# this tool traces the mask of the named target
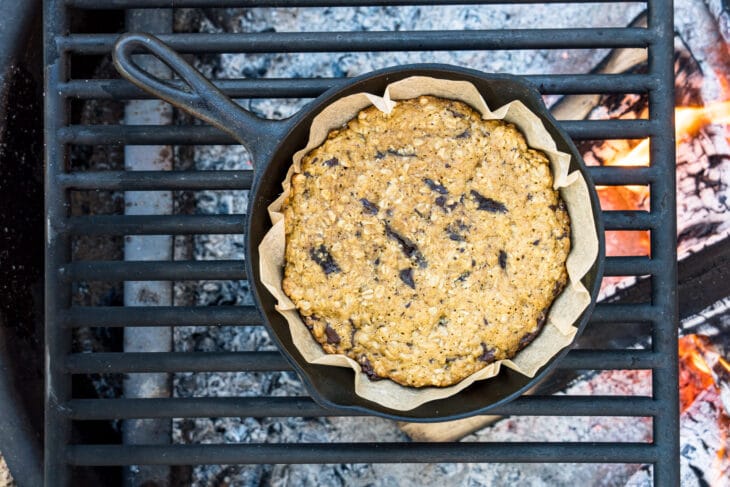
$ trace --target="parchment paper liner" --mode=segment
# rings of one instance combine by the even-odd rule
[[[283,194],[268,207],[273,226],[259,246],[261,281],[278,301],[276,308],[287,320],[294,345],[309,363],[354,368],[355,392],[361,397],[395,410],[408,411],[427,402],[452,396],[476,381],[496,377],[502,364],[530,378],[560,350],[571,343],[577,331],[573,324],[590,302],[590,294],[580,281],[592,266],[598,255],[598,243],[587,185],[580,172],[567,173],[571,156],[557,150],[556,145],[539,118],[520,101],[514,101],[492,112],[476,89],[470,82],[446,80],[415,76],[388,85],[382,98],[364,92],[341,98],[330,105],[313,119],[308,145],[293,155],[293,163],[283,183]],[[371,381],[363,374],[357,362],[341,354],[327,354],[305,326],[294,304],[282,290],[285,249],[284,215],[278,211],[290,190],[290,178],[300,171],[300,162],[303,156],[324,142],[330,130],[341,127],[357,115],[360,110],[372,105],[388,114],[396,104],[394,100],[415,98],[422,95],[431,95],[465,102],[482,114],[483,119],[503,119],[516,125],[525,136],[529,146],[543,151],[549,158],[554,179],[554,187],[559,189],[567,207],[571,222],[572,246],[566,265],[570,283],[551,305],[544,329],[534,341],[511,360],[504,360],[493,363],[452,386],[418,388],[404,387],[390,380]]]

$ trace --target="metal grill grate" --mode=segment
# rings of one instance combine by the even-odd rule
[[[69,190],[153,190],[250,189],[251,171],[177,172],[65,172],[69,144],[223,144],[235,142],[226,135],[208,126],[69,126],[70,99],[141,99],[149,97],[124,81],[70,79],[69,59],[72,54],[109,54],[115,34],[68,34],[71,9],[117,9],[165,7],[410,5],[496,3],[467,0],[271,0],[260,2],[245,0],[50,0],[44,1],[46,86],[46,208],[47,224],[46,289],[47,391],[45,453],[46,484],[68,485],[72,466],[151,464],[319,463],[376,462],[533,462],[652,463],[656,485],[679,484],[678,435],[675,178],[674,167],[672,2],[661,0],[648,1],[648,28],[554,29],[480,31],[200,34],[176,34],[159,36],[177,50],[190,53],[250,52],[299,52],[644,47],[650,51],[647,74],[621,75],[528,75],[543,93],[649,93],[650,119],[562,122],[562,126],[574,139],[631,138],[651,137],[651,166],[646,168],[592,167],[591,173],[597,185],[651,184],[651,212],[625,211],[603,212],[607,230],[651,230],[651,257],[611,257],[606,260],[605,275],[652,275],[652,295],[650,304],[601,304],[596,307],[590,327],[625,321],[652,323],[652,349],[644,350],[570,351],[559,367],[571,369],[653,369],[653,397],[605,397],[525,396],[492,411],[504,415],[560,415],[647,416],[653,418],[653,443],[463,443],[251,444],[147,446],[71,444],[71,421],[131,418],[305,416],[310,417],[354,414],[324,409],[308,398],[284,397],[132,399],[79,399],[72,397],[71,374],[103,373],[290,370],[288,363],[277,352],[203,353],[71,353],[72,328],[208,325],[261,325],[261,317],[254,307],[71,307],[71,283],[80,280],[245,280],[244,267],[239,261],[131,262],[70,262],[70,242],[74,235],[181,234],[240,234],[243,220],[238,215],[104,216],[68,216]],[[341,82],[336,79],[242,79],[217,82],[226,93],[235,97],[313,97]]]

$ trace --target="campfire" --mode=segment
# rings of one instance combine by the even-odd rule
[[[726,163],[730,155],[727,149],[730,138],[730,101],[712,101],[702,105],[695,96],[690,106],[678,106],[675,110],[675,127],[677,162],[678,214],[678,253],[680,259],[701,248],[714,233],[722,234],[722,220],[728,220],[727,191],[727,177],[722,175],[724,170],[712,171]],[[730,475],[730,365],[727,349],[718,344],[718,336],[725,336],[729,332],[720,328],[714,336],[693,333],[680,327],[680,338],[678,342],[682,453],[696,475],[710,485],[721,485]],[[650,139],[595,142],[583,148],[587,164],[609,166],[650,166]],[[650,186],[597,186],[602,209],[621,211],[650,211]],[[610,231],[606,233],[606,255],[611,256],[651,256],[651,231]],[[644,99],[628,95],[618,104],[603,103],[596,111],[601,118],[647,119],[649,114]],[[624,288],[636,285],[636,279],[613,275],[604,279],[601,293],[608,299]],[[677,86],[678,100],[694,97],[682,92],[685,88],[680,80],[690,78],[687,72],[697,68],[691,64],[678,62]],[[616,106],[614,113],[605,106]]]

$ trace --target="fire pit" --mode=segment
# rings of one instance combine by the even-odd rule
[[[198,62],[228,95],[250,99],[251,108],[268,117],[285,117],[304,103],[277,99],[315,96],[351,75],[416,51],[437,52],[423,56],[444,57],[447,51],[512,51],[518,63],[551,48],[549,59],[558,62],[578,50],[591,50],[583,59],[589,67],[602,58],[608,48],[647,48],[650,56],[645,72],[573,74],[566,63],[561,74],[541,72],[537,62],[525,76],[547,95],[584,94],[645,94],[650,111],[646,119],[567,120],[561,125],[576,141],[648,139],[649,166],[597,165],[590,170],[596,185],[623,186],[640,205],[603,211],[608,230],[642,232],[637,244],[606,259],[607,276],[652,276],[644,302],[610,301],[597,306],[585,335],[605,329],[641,330],[630,345],[572,350],[560,364],[563,373],[588,370],[605,371],[557,396],[543,390],[488,411],[492,415],[519,417],[569,416],[579,426],[583,416],[627,416],[620,425],[639,424],[628,439],[619,427],[602,436],[599,426],[589,434],[573,434],[515,443],[521,425],[511,419],[464,442],[410,441],[392,423],[387,430],[376,418],[350,418],[351,412],[325,409],[307,397],[286,362],[261,332],[259,312],[247,301],[243,262],[220,255],[237,255],[242,229],[240,200],[215,191],[250,189],[252,175],[243,152],[233,153],[215,144],[233,144],[226,134],[179,117],[174,125],[121,125],[119,112],[102,122],[98,114],[79,114],[82,100],[115,102],[148,98],[128,83],[82,71],[83,58],[108,55],[118,34],[70,30],[75,17],[88,10],[170,7],[170,0],[46,0],[46,214],[47,218],[46,301],[47,377],[45,459],[47,485],[68,485],[103,466],[109,475],[164,483],[169,471],[143,466],[197,466],[192,474],[200,483],[233,478],[241,482],[306,481],[306,470],[222,467],[243,464],[344,464],[330,471],[366,479],[374,470],[358,472],[361,464],[436,463],[449,475],[463,473],[455,463],[612,463],[649,465],[655,485],[679,484],[679,406],[677,362],[677,291],[674,141],[674,49],[671,4],[657,0],[648,3],[647,27],[619,27],[494,30],[481,28],[479,13],[463,14],[459,27],[448,30],[403,30],[396,20],[385,31],[373,20],[376,10],[339,10],[330,19],[360,15],[362,30],[349,32],[225,32],[259,20],[261,9],[279,2],[263,2],[246,11],[215,10],[196,21],[210,32],[159,34],[178,51],[204,55]],[[112,239],[140,235],[194,235],[198,255],[170,260],[115,260],[102,252],[79,255],[79,242],[92,236]],[[83,207],[82,193],[121,192],[197,192],[198,214],[187,214],[183,203],[175,215],[125,214],[122,194],[107,215],[84,210],[69,216],[68,203]],[[209,164],[196,170],[119,170],[120,147],[154,145],[162,147],[196,145],[197,158]],[[93,341],[111,330],[174,327],[175,351],[136,351],[79,345],[81,335]],[[93,440],[78,433],[94,421],[125,431],[131,420],[144,419],[150,428],[169,425],[172,417],[175,445],[157,435],[140,441]],[[174,397],[121,396],[121,375],[175,374]],[[120,306],[121,281],[176,281],[174,302],[162,304],[147,293],[135,306]],[[312,57],[296,58],[299,78],[281,70],[285,62],[253,53],[303,53]],[[240,1],[175,0],[175,7],[225,7]],[[73,378],[89,377],[108,397],[101,399],[84,391]],[[389,5],[413,3],[375,0],[338,4],[380,6],[379,15],[389,19]],[[319,52],[341,52],[339,60],[318,73]],[[207,55],[222,53],[231,61],[214,74]],[[351,52],[393,52],[392,56],[361,60]],[[636,388],[610,385],[624,380],[617,370],[629,370]],[[289,25],[294,10],[275,10],[280,25]],[[506,57],[492,59],[491,69],[513,70]],[[634,198],[633,186],[650,187],[649,197]],[[308,7],[329,2],[296,0],[286,5]],[[178,12],[178,30],[191,25],[179,19],[195,12]],[[181,148],[176,151],[178,160],[187,157]],[[622,472],[624,480],[639,467]],[[396,475],[383,467],[380,476]],[[313,19],[304,8],[297,15]]]

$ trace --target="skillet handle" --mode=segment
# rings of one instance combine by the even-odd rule
[[[142,33],[129,33],[121,36],[115,44],[112,55],[115,66],[122,76],[140,88],[205,121],[230,134],[252,153],[252,164],[263,163],[269,156],[287,128],[287,123],[259,118],[241,107],[224,94],[176,52],[153,35]],[[132,53],[142,53],[151,55],[165,64],[184,81],[186,87],[181,89],[147,72],[134,61]]]

